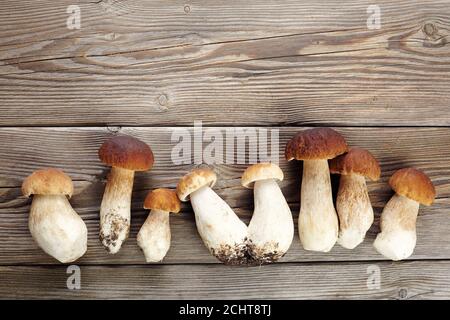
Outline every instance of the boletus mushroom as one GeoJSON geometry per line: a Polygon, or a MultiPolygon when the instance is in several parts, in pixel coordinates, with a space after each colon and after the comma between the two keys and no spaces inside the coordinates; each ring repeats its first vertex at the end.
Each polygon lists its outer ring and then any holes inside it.
{"type": "Polygon", "coordinates": [[[85,223],[77,213],[73,209],[68,200],[73,195],[73,186],[71,178],[59,169],[50,168],[35,171],[23,181],[22,188],[23,195],[28,197],[33,195],[29,218],[29,229],[32,236],[39,246],[48,254],[63,263],[67,263],[72,262],[83,256],[87,249],[87,229],[85,223]]]}
{"type": "Polygon", "coordinates": [[[254,262],[261,264],[275,262],[286,253],[292,243],[294,231],[294,225],[291,211],[281,190],[277,182],[283,180],[284,176],[282,171],[276,164],[270,163],[261,163],[250,166],[244,171],[241,181],[242,185],[247,188],[253,188],[254,196],[254,210],[253,215],[248,227],[248,252],[254,262]]]}
{"type": "Polygon", "coordinates": [[[160,188],[149,192],[144,202],[144,208],[151,210],[145,222],[141,228],[137,236],[137,240],[138,244],[144,253],[147,262],[159,262],[165,257],[170,247],[171,237],[169,218],[170,213],[178,213],[180,210],[180,202],[174,190],[160,188]]]}
{"type": "Polygon", "coordinates": [[[416,222],[420,204],[431,205],[434,201],[436,194],[435,189],[429,177],[419,170],[412,168],[405,168],[397,171],[390,177],[389,184],[396,193],[388,202],[383,210],[380,221],[381,233],[378,234],[374,242],[374,247],[379,253],[388,258],[395,261],[405,259],[412,255],[416,244],[416,222]]]}
{"type": "Polygon", "coordinates": [[[300,132],[287,143],[285,151],[285,156],[288,161],[295,159],[298,160],[303,160],[303,174],[301,188],[301,192],[300,211],[298,223],[299,231],[299,236],[304,249],[313,251],[326,252],[330,251],[337,239],[338,235],[338,220],[332,197],[332,192],[328,160],[346,152],[348,148],[344,138],[339,133],[332,129],[328,128],[315,128],[300,132]]]}
{"type": "Polygon", "coordinates": [[[361,148],[351,148],[347,153],[330,160],[329,164],[331,173],[341,174],[338,192],[336,202],[336,209],[338,214],[340,227],[339,234],[337,242],[343,247],[349,249],[353,249],[362,242],[374,219],[374,215],[367,188],[366,181],[366,177],[376,182],[380,177],[381,170],[378,162],[370,152],[361,148]]]}
{"type": "Polygon", "coordinates": [[[117,253],[120,249],[123,243],[128,237],[130,225],[131,213],[131,200],[135,171],[145,171],[152,168],[154,160],[153,154],[149,146],[145,143],[131,136],[116,136],[103,143],[98,152],[99,157],[102,162],[112,167],[108,177],[100,210],[100,240],[107,250],[112,254],[117,253]]]}
{"type": "Polygon", "coordinates": [[[247,264],[247,248],[246,244],[248,231],[246,226],[238,217],[228,204],[215,193],[212,189],[217,179],[216,175],[212,170],[205,168],[199,168],[193,170],[185,176],[181,178],[177,186],[177,194],[180,200],[184,202],[190,200],[195,214],[195,218],[198,231],[205,245],[209,250],[217,259],[226,264],[247,264]]]}

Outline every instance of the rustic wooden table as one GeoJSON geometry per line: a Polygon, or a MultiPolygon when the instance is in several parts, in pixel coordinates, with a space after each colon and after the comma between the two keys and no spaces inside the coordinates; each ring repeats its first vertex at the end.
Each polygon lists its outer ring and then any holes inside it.
{"type": "MultiPolygon", "coordinates": [[[[1,0],[0,8],[0,298],[218,298],[384,298],[393,299],[450,298],[450,0],[409,0],[253,1],[47,0],[1,0]],[[196,164],[174,165],[171,160],[173,129],[192,128],[194,121],[203,121],[203,127],[248,126],[279,130],[281,156],[286,141],[296,132],[306,127],[335,126],[351,145],[364,147],[373,152],[382,164],[382,180],[368,185],[377,217],[364,243],[354,250],[346,250],[336,245],[330,253],[322,254],[305,251],[301,248],[297,234],[287,255],[277,264],[259,267],[228,267],[220,264],[210,255],[198,236],[190,204],[183,205],[182,215],[172,216],[172,247],[162,264],[147,265],[136,243],[136,234],[148,213],[141,208],[145,194],[155,187],[175,187],[178,179],[196,164]],[[81,290],[67,289],[67,268],[43,253],[32,240],[27,225],[30,200],[21,195],[21,181],[35,169],[50,166],[61,168],[73,178],[77,191],[70,202],[89,228],[88,253],[76,263],[81,269],[81,290]],[[130,134],[147,142],[154,150],[156,161],[153,171],[137,174],[133,196],[131,236],[118,255],[108,255],[98,241],[99,206],[108,169],[98,161],[97,150],[103,141],[114,134],[130,134]],[[371,244],[379,228],[379,214],[392,193],[386,182],[395,170],[407,166],[414,166],[425,171],[433,179],[438,195],[434,206],[421,208],[417,224],[418,240],[414,254],[408,261],[392,263],[375,252],[371,244]],[[374,10],[370,5],[377,5],[380,10],[380,28],[367,22],[374,10]],[[370,284],[379,271],[380,287],[370,284]],[[75,30],[79,8],[80,28],[75,30]]],[[[240,187],[240,177],[247,164],[218,165],[214,166],[219,178],[216,190],[247,223],[253,209],[252,191],[240,187]]],[[[287,177],[281,185],[297,221],[299,203],[300,163],[287,163],[282,157],[279,162],[287,177]]]]}

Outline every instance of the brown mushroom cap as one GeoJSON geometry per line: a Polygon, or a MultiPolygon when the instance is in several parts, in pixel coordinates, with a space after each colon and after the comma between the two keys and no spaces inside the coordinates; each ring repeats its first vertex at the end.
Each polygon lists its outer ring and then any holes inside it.
{"type": "Polygon", "coordinates": [[[329,161],[330,172],[344,175],[357,174],[361,175],[370,179],[376,181],[380,178],[381,172],[380,166],[378,162],[374,156],[368,151],[364,149],[360,148],[351,148],[348,152],[333,159],[329,161]]]}
{"type": "Polygon", "coordinates": [[[244,172],[241,179],[241,183],[243,187],[249,188],[253,188],[255,182],[261,180],[272,179],[276,179],[282,181],[284,177],[282,170],[280,169],[278,165],[271,163],[258,163],[260,164],[255,164],[248,167],[244,172]]]}
{"type": "Polygon", "coordinates": [[[70,198],[73,193],[73,184],[71,178],[67,175],[61,170],[53,168],[48,168],[35,171],[24,180],[22,186],[22,191],[23,195],[28,197],[33,194],[40,195],[65,195],[70,198]]]}
{"type": "Polygon", "coordinates": [[[137,171],[145,171],[152,168],[154,161],[154,157],[151,148],[145,143],[131,136],[116,136],[111,138],[103,143],[98,152],[99,158],[102,162],[110,166],[137,171]]]}
{"type": "Polygon", "coordinates": [[[405,168],[396,171],[389,180],[389,183],[392,188],[397,194],[402,195],[425,205],[431,205],[435,199],[436,193],[435,189],[431,181],[428,176],[421,171],[413,168],[405,168]]]}
{"type": "Polygon", "coordinates": [[[297,133],[287,144],[285,150],[285,158],[289,161],[294,159],[299,160],[308,160],[331,159],[347,151],[348,147],[346,142],[342,135],[330,128],[313,128],[297,133]]]}
{"type": "Polygon", "coordinates": [[[178,213],[180,210],[180,201],[177,196],[176,192],[172,190],[163,188],[158,188],[148,193],[145,199],[144,204],[144,209],[151,209],[165,211],[174,213],[178,213]]]}
{"type": "Polygon", "coordinates": [[[205,168],[198,168],[200,169],[195,169],[190,172],[181,178],[177,186],[176,190],[178,197],[181,201],[187,201],[190,194],[205,186],[213,187],[216,182],[217,178],[216,174],[211,169],[205,168]]]}

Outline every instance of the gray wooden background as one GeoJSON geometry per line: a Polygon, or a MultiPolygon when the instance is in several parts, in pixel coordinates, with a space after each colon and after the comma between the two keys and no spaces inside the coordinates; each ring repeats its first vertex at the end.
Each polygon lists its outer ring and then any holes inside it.
{"type": "MultiPolygon", "coordinates": [[[[0,298],[345,298],[382,298],[393,299],[450,298],[450,0],[346,1],[241,1],[59,0],[1,0],[0,5],[0,298]],[[287,140],[299,130],[314,126],[333,126],[345,136],[350,145],[368,148],[382,163],[382,180],[368,184],[377,218],[364,243],[354,250],[346,250],[337,245],[327,254],[308,252],[301,248],[297,234],[287,255],[277,264],[259,267],[229,267],[221,265],[210,255],[198,236],[190,204],[183,205],[182,215],[172,216],[172,247],[162,264],[147,265],[136,243],[136,235],[147,214],[141,207],[146,193],[156,187],[175,187],[178,179],[195,165],[175,166],[169,158],[174,143],[170,139],[173,128],[191,128],[200,119],[205,127],[248,126],[280,129],[280,155],[287,140]],[[30,201],[21,195],[20,188],[23,179],[35,169],[50,166],[62,168],[75,180],[76,192],[71,202],[89,228],[88,253],[76,263],[81,267],[81,290],[68,290],[66,268],[44,254],[32,241],[27,224],[30,201]],[[131,236],[118,255],[109,256],[98,241],[98,211],[108,170],[97,159],[97,150],[103,141],[114,134],[130,134],[147,142],[154,150],[156,161],[153,171],[137,174],[134,188],[131,236]],[[418,224],[418,243],[414,254],[408,261],[393,263],[384,259],[372,248],[381,210],[391,195],[387,180],[394,171],[405,166],[414,166],[425,171],[435,183],[438,195],[434,206],[421,208],[418,224]],[[81,30],[69,30],[66,26],[68,5],[78,5],[81,11],[81,30]],[[381,8],[381,29],[367,29],[368,6],[374,4],[381,8]],[[367,280],[374,266],[380,269],[381,284],[379,289],[368,289],[367,280]]],[[[240,187],[240,176],[247,165],[215,165],[219,180],[215,189],[246,222],[252,214],[253,199],[251,191],[240,187]]],[[[286,174],[281,186],[297,220],[299,204],[300,163],[287,163],[281,158],[280,165],[286,174]]]]}

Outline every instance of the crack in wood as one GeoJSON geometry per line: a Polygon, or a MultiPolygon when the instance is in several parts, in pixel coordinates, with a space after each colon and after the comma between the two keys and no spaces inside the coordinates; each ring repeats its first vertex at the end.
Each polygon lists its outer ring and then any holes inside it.
{"type": "MultiPolygon", "coordinates": [[[[256,38],[242,39],[222,41],[205,43],[199,44],[189,43],[170,46],[165,46],[154,48],[122,51],[100,54],[85,54],[66,56],[46,58],[42,59],[28,60],[4,64],[2,66],[16,65],[20,64],[33,63],[56,60],[67,59],[83,58],[100,57],[105,57],[119,55],[124,55],[145,52],[178,48],[189,47],[199,47],[226,44],[246,42],[268,40],[282,38],[301,36],[317,34],[323,34],[339,32],[344,32],[360,30],[359,28],[355,28],[351,29],[346,29],[310,32],[288,34],[256,38]]],[[[0,62],[11,60],[16,60],[21,58],[19,56],[14,58],[9,58],[0,60],[0,62]]],[[[42,41],[48,41],[47,39],[42,41]]]]}

